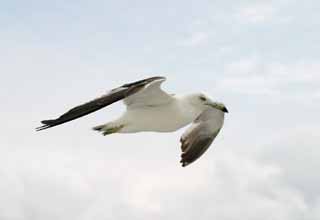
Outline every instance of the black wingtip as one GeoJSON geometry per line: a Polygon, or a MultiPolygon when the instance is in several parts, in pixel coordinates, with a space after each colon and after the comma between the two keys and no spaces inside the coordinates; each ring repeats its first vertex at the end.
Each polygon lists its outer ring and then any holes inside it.
{"type": "MultiPolygon", "coordinates": [[[[183,158],[180,160],[180,162],[182,167],[185,167],[189,165],[190,163],[183,158]]],[[[180,156],[183,157],[183,154],[180,156]]]]}
{"type": "Polygon", "coordinates": [[[44,120],[40,122],[43,124],[43,125],[39,127],[36,128],[36,131],[40,131],[46,129],[47,129],[54,126],[55,124],[54,125],[55,120],[44,120]]]}
{"type": "Polygon", "coordinates": [[[51,127],[52,126],[46,125],[42,125],[44,126],[37,127],[36,130],[37,132],[51,127]]]}
{"type": "Polygon", "coordinates": [[[189,165],[189,163],[185,162],[181,162],[181,165],[183,168],[189,165]]]}
{"type": "Polygon", "coordinates": [[[41,121],[42,124],[47,125],[51,125],[57,120],[45,120],[41,121]]]}

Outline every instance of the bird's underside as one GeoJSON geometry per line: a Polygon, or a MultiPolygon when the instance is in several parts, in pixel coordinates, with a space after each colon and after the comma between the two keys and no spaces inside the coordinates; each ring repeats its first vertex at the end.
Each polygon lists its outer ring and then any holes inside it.
{"type": "Polygon", "coordinates": [[[181,148],[182,152],[181,159],[182,166],[185,166],[193,162],[205,152],[219,132],[222,126],[224,114],[220,110],[209,108],[204,111],[198,113],[188,114],[183,112],[190,112],[181,107],[181,103],[171,95],[163,91],[160,87],[165,78],[157,76],[137,81],[132,83],[128,83],[112,90],[106,94],[100,97],[71,109],[56,119],[45,120],[41,121],[42,125],[35,130],[39,131],[50,128],[76,119],[101,109],[118,101],[123,100],[125,105],[127,106],[127,110],[121,118],[112,122],[94,127],[94,130],[100,131],[105,135],[113,133],[129,133],[143,131],[170,132],[178,129],[194,121],[193,125],[184,133],[181,139],[181,148]]]}

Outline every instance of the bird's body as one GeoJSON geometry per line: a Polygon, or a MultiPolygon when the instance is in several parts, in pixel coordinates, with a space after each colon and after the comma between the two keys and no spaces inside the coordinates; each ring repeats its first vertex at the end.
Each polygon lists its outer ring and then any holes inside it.
{"type": "Polygon", "coordinates": [[[94,127],[93,129],[100,132],[104,135],[115,133],[127,133],[146,132],[150,131],[155,132],[173,132],[193,122],[190,128],[185,132],[181,138],[182,157],[181,162],[183,166],[190,164],[202,155],[208,148],[223,126],[224,118],[224,113],[228,112],[226,108],[222,103],[214,102],[204,95],[200,93],[192,94],[181,97],[169,94],[163,91],[160,86],[165,81],[165,77],[154,77],[127,84],[112,90],[105,95],[99,98],[73,108],[56,119],[41,121],[44,125],[36,129],[41,130],[56,126],[83,116],[98,110],[122,99],[127,108],[125,112],[116,120],[94,127]]]}
{"type": "Polygon", "coordinates": [[[148,131],[159,132],[172,132],[177,130],[189,124],[197,118],[200,114],[203,109],[194,107],[189,101],[189,96],[184,96],[182,97],[173,97],[173,100],[171,102],[164,105],[154,105],[133,107],[133,108],[128,107],[127,109],[121,117],[113,121],[106,124],[102,130],[106,130],[113,126],[117,127],[123,125],[122,129],[121,129],[116,133],[131,133],[148,131]]]}

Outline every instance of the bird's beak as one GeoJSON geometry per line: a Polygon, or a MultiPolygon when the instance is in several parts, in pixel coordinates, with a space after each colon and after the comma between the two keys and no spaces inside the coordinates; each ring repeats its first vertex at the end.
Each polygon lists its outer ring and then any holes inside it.
{"type": "Polygon", "coordinates": [[[223,107],[222,110],[223,112],[228,113],[229,112],[227,108],[225,107],[223,107]]]}
{"type": "Polygon", "coordinates": [[[212,102],[205,104],[216,109],[218,109],[226,113],[228,113],[229,112],[227,108],[223,106],[223,107],[220,106],[215,103],[210,103],[212,102]]]}

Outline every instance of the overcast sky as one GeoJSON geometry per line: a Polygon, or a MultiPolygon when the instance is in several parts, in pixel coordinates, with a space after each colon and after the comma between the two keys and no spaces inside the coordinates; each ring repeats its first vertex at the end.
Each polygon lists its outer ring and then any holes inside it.
{"type": "Polygon", "coordinates": [[[294,0],[279,0],[173,1],[169,0],[155,1],[58,0],[54,1],[36,0],[23,1],[12,0],[0,2],[0,90],[1,108],[0,121],[0,220],[84,220],[127,219],[146,220],[150,219],[257,220],[320,220],[320,140],[319,135],[320,123],[320,2],[315,0],[300,1],[294,0]],[[211,147],[203,157],[188,167],[182,168],[179,163],[180,152],[179,139],[184,129],[168,134],[144,133],[125,135],[118,134],[104,137],[90,128],[118,117],[124,109],[121,103],[71,123],[38,133],[34,129],[43,119],[54,118],[69,108],[101,95],[106,91],[124,83],[155,75],[166,76],[165,89],[171,93],[183,94],[195,92],[204,92],[213,99],[224,103],[229,110],[224,127],[211,147]]]}

